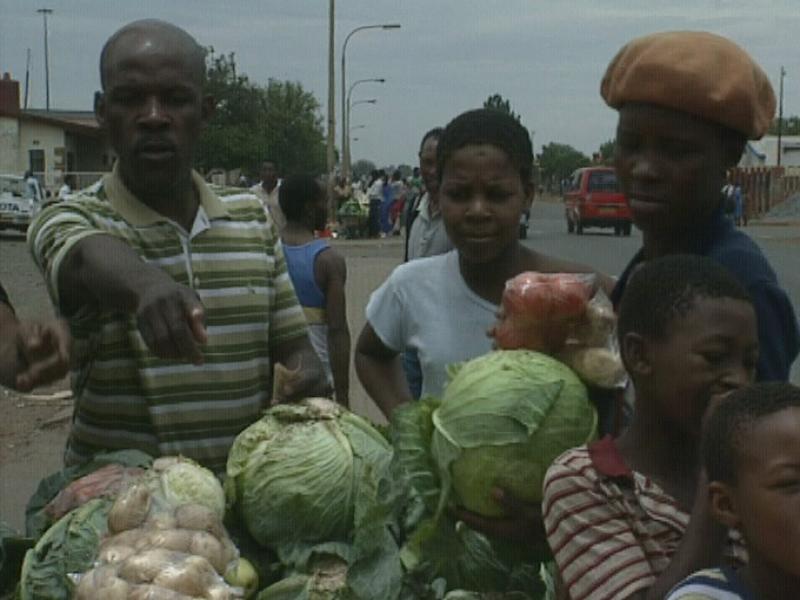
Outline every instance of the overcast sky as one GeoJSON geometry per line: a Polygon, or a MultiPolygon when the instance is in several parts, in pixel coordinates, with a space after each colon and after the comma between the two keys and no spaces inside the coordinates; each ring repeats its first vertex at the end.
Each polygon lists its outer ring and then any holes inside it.
{"type": "MultiPolygon", "coordinates": [[[[352,109],[351,124],[367,126],[354,131],[353,160],[366,157],[381,165],[415,163],[419,139],[431,127],[444,124],[460,112],[481,105],[488,95],[498,92],[508,99],[528,129],[533,130],[536,150],[549,141],[568,143],[589,154],[614,135],[616,113],[605,106],[597,91],[604,69],[617,50],[629,39],[648,32],[679,29],[709,30],[732,38],[750,52],[770,76],[777,93],[780,65],[786,67],[784,116],[800,112],[800,0],[336,0],[336,139],[339,146],[341,45],[348,32],[360,25],[400,22],[401,30],[366,30],[353,35],[347,47],[347,81],[385,76],[387,83],[358,85],[352,99],[378,98],[377,105],[363,104],[352,109]]],[[[101,45],[113,31],[135,18],[154,17],[176,23],[194,35],[200,44],[213,46],[217,52],[236,52],[238,69],[260,84],[271,78],[298,81],[318,98],[324,118],[327,105],[327,55],[328,1],[315,0],[0,0],[0,68],[24,82],[26,49],[32,48],[30,107],[45,107],[43,23],[35,8],[52,7],[49,25],[51,108],[89,110],[99,82],[97,66],[101,45]]]]}

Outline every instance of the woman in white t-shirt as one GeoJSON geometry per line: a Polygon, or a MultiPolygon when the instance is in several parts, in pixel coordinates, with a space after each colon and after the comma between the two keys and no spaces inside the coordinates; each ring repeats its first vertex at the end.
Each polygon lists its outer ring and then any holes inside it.
{"type": "MultiPolygon", "coordinates": [[[[446,369],[449,364],[474,358],[491,350],[491,342],[486,333],[494,321],[506,281],[524,271],[553,272],[591,272],[589,268],[545,256],[522,245],[517,236],[522,210],[529,205],[534,193],[531,177],[533,157],[528,131],[512,117],[498,111],[479,109],[458,115],[444,130],[437,149],[437,170],[440,183],[439,202],[443,221],[455,249],[447,254],[409,262],[396,268],[384,284],[374,292],[367,306],[367,322],[358,339],[355,354],[356,371],[365,389],[386,416],[400,404],[413,400],[401,367],[400,354],[408,347],[419,353],[423,379],[422,395],[441,396],[446,380],[446,369]]],[[[611,288],[611,279],[601,278],[602,282],[611,288]]]]}

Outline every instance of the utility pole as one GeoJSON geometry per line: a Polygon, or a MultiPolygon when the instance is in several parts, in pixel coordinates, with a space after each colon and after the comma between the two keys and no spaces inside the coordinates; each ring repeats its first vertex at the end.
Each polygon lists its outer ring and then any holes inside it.
{"type": "Polygon", "coordinates": [[[30,72],[31,49],[27,47],[26,66],[25,78],[24,93],[24,102],[23,106],[26,111],[28,107],[29,90],[30,72]]]}
{"type": "Polygon", "coordinates": [[[781,167],[782,143],[782,133],[783,101],[784,79],[786,72],[783,66],[781,66],[780,73],[779,98],[778,132],[777,135],[777,166],[781,167]]]}
{"type": "Polygon", "coordinates": [[[44,31],[45,77],[46,81],[46,110],[50,111],[50,92],[49,69],[48,29],[47,20],[48,14],[52,14],[52,9],[46,8],[37,9],[37,13],[42,14],[43,17],[44,31]]]}
{"type": "Polygon", "coordinates": [[[335,208],[333,194],[333,182],[335,158],[334,144],[335,142],[335,115],[334,48],[334,17],[335,11],[334,0],[329,0],[329,33],[328,56],[328,116],[327,139],[327,183],[328,213],[329,219],[335,219],[335,208]]]}

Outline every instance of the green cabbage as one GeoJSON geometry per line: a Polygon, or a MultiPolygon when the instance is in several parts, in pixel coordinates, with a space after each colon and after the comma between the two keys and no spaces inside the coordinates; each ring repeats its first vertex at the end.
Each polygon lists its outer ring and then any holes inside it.
{"type": "Polygon", "coordinates": [[[112,501],[107,499],[94,499],[67,514],[50,527],[39,540],[34,548],[28,551],[22,566],[19,594],[20,600],[67,600],[72,597],[74,585],[69,575],[84,572],[90,569],[96,557],[100,541],[108,533],[107,520],[108,513],[112,505],[112,501]]]}
{"type": "Polygon", "coordinates": [[[220,482],[212,472],[192,460],[182,457],[163,457],[154,461],[153,468],[146,473],[149,489],[157,495],[161,493],[168,504],[173,509],[184,504],[199,504],[211,509],[222,520],[225,514],[226,502],[225,493],[220,482]]]}
{"type": "Polygon", "coordinates": [[[535,502],[541,501],[544,473],[554,459],[568,449],[586,443],[596,435],[597,415],[583,384],[569,368],[549,356],[526,350],[507,350],[492,352],[453,368],[441,404],[432,414],[433,427],[431,454],[442,481],[439,510],[443,508],[453,488],[456,502],[468,510],[490,517],[502,516],[503,511],[491,496],[492,487],[501,487],[520,500],[535,502]]]}
{"type": "MultiPolygon", "coordinates": [[[[250,535],[260,544],[274,549],[289,575],[313,575],[315,557],[322,555],[338,557],[347,565],[346,586],[347,598],[369,600],[373,598],[395,599],[402,575],[398,546],[391,532],[395,519],[397,495],[390,470],[393,452],[387,440],[366,421],[325,398],[309,398],[298,404],[277,405],[267,411],[263,418],[246,429],[235,440],[228,457],[226,491],[250,535]]],[[[275,593],[291,588],[301,580],[296,577],[274,589],[275,593]]]]}

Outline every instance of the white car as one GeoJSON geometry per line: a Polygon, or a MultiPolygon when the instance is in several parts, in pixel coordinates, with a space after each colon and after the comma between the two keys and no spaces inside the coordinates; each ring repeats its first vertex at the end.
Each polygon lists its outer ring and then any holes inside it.
{"type": "Polygon", "coordinates": [[[43,201],[42,193],[38,183],[28,182],[22,177],[14,175],[0,175],[0,229],[10,228],[25,232],[33,217],[41,210],[43,201]]]}

